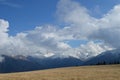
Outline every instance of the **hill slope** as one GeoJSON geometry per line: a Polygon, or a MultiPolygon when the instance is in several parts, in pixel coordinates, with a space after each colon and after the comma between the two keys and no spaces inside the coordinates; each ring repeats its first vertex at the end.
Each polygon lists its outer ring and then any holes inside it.
{"type": "Polygon", "coordinates": [[[120,65],[106,65],[102,66],[89,66],[73,67],[63,68],[51,69],[47,70],[35,71],[30,72],[14,73],[4,74],[0,74],[0,80],[120,80],[120,65]]]}

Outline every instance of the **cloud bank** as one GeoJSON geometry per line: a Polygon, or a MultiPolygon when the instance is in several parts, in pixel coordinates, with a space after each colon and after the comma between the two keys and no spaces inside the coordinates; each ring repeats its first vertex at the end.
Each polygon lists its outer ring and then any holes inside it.
{"type": "Polygon", "coordinates": [[[120,46],[119,42],[120,40],[120,18],[119,20],[120,14],[120,5],[117,5],[112,8],[107,14],[104,14],[102,18],[98,19],[89,15],[88,11],[90,11],[88,9],[83,6],[82,7],[79,3],[72,0],[60,0],[57,5],[57,9],[56,13],[59,19],[64,26],[63,28],[59,27],[57,27],[54,25],[37,26],[34,30],[27,31],[25,32],[17,33],[16,36],[12,36],[7,33],[9,30],[9,22],[2,19],[0,19],[0,54],[15,55],[30,55],[40,57],[42,58],[47,57],[53,56],[60,57],[67,57],[71,56],[82,59],[84,60],[97,55],[104,51],[109,50],[115,48],[119,48],[120,46]],[[74,48],[67,43],[66,40],[68,41],[71,40],[88,40],[88,43],[84,44],[82,44],[78,47],[76,48],[74,48]],[[98,40],[98,42],[95,42],[95,40],[98,40]]]}

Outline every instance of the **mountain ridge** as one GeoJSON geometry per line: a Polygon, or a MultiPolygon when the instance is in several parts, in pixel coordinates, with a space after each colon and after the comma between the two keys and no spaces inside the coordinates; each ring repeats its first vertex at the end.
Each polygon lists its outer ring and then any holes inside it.
{"type": "Polygon", "coordinates": [[[15,55],[17,56],[10,55],[12,56],[8,55],[0,55],[4,58],[3,59],[0,63],[0,72],[2,73],[17,72],[29,71],[38,70],[49,69],[54,68],[67,67],[76,66],[91,65],[104,64],[102,63],[107,64],[109,64],[120,63],[120,50],[118,49],[114,49],[116,50],[112,50],[104,52],[100,54],[99,55],[89,59],[85,61],[83,61],[77,58],[71,56],[67,57],[55,57],[53,56],[44,58],[40,58],[31,56],[29,56],[15,55]]]}

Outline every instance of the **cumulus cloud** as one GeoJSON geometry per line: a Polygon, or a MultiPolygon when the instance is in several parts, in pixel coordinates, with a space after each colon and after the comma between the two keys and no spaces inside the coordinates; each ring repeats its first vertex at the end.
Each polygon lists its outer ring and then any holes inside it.
{"type": "Polygon", "coordinates": [[[58,16],[58,18],[68,26],[71,27],[64,32],[68,32],[69,35],[71,32],[71,36],[72,34],[74,38],[81,39],[85,38],[85,40],[88,36],[90,34],[95,30],[97,29],[96,23],[97,21],[98,20],[92,17],[88,14],[88,10],[84,7],[79,4],[79,3],[72,0],[60,0],[60,2],[58,4],[57,8],[57,12],[56,12],[58,16]],[[73,31],[70,31],[71,30],[73,31]]]}
{"type": "Polygon", "coordinates": [[[84,44],[80,45],[80,47],[69,49],[69,50],[64,52],[63,55],[66,56],[73,56],[79,59],[85,60],[98,55],[99,54],[107,50],[110,50],[114,49],[101,43],[96,43],[92,41],[91,41],[86,44],[84,44]]]}
{"type": "Polygon", "coordinates": [[[112,9],[106,14],[104,14],[102,18],[98,19],[89,15],[88,10],[89,9],[87,9],[79,4],[79,3],[72,0],[60,0],[60,3],[59,1],[58,6],[57,15],[59,15],[60,19],[61,20],[66,23],[67,27],[68,25],[69,27],[65,32],[68,34],[72,33],[71,34],[74,40],[75,39],[80,39],[97,40],[101,40],[107,44],[111,45],[112,47],[119,48],[120,46],[119,42],[120,40],[120,18],[119,20],[120,14],[120,5],[114,5],[116,6],[112,9]]]}
{"type": "MultiPolygon", "coordinates": [[[[7,40],[5,44],[2,44],[1,48],[0,46],[0,54],[13,55],[23,55],[27,56],[28,55],[40,57],[48,57],[55,55],[53,56],[60,57],[67,57],[71,56],[82,59],[84,60],[97,55],[106,50],[110,49],[111,48],[102,44],[102,43],[100,44],[92,42],[88,42],[87,44],[81,45],[77,48],[73,48],[68,44],[63,41],[67,39],[68,40],[73,38],[67,37],[65,37],[70,35],[65,35],[62,33],[61,35],[61,32],[67,31],[65,30],[70,28],[56,29],[56,27],[48,25],[43,27],[44,26],[37,27],[33,30],[28,31],[24,33],[23,32],[19,33],[15,36],[12,36],[8,35],[7,30],[8,26],[7,28],[3,27],[5,25],[1,25],[3,28],[0,30],[3,30],[2,34],[3,33],[7,35],[5,39],[7,40]],[[5,28],[6,29],[2,29],[4,28],[5,28]]],[[[3,23],[7,22],[3,20],[3,23]]],[[[4,36],[6,35],[1,35],[4,36]]]]}
{"type": "Polygon", "coordinates": [[[99,54],[102,52],[115,48],[119,48],[120,46],[119,42],[120,40],[120,18],[119,20],[120,14],[120,5],[117,5],[101,18],[99,19],[96,18],[89,15],[88,10],[88,9],[80,5],[79,3],[72,0],[61,0],[58,2],[57,9],[57,15],[60,20],[65,26],[63,28],[59,27],[61,28],[52,25],[38,26],[33,30],[28,31],[15,34],[17,35],[15,36],[11,36],[7,33],[9,26],[9,22],[2,19],[0,19],[0,54],[17,55],[30,55],[39,57],[58,56],[66,57],[71,56],[85,60],[86,59],[90,58],[99,54]],[[88,40],[88,43],[80,45],[80,46],[76,48],[72,48],[67,42],[64,41],[68,40],[66,41],[73,40],[88,40]],[[101,40],[98,42],[93,42],[96,40],[101,40]]]}
{"type": "Polygon", "coordinates": [[[0,47],[5,44],[7,43],[8,34],[7,33],[9,25],[10,24],[6,21],[2,19],[0,19],[0,47]]]}
{"type": "Polygon", "coordinates": [[[112,46],[118,48],[120,48],[120,43],[119,45],[120,38],[120,34],[119,36],[120,32],[120,18],[119,20],[120,14],[120,5],[116,5],[115,7],[106,14],[105,14],[103,18],[100,19],[97,24],[99,28],[96,32],[95,34],[97,35],[94,35],[92,34],[93,37],[99,39],[103,40],[104,41],[106,42],[104,43],[108,43],[112,46]]]}
{"type": "MultiPolygon", "coordinates": [[[[1,45],[0,52],[1,54],[14,55],[31,55],[35,56],[36,55],[43,56],[47,54],[48,53],[59,53],[66,50],[70,48],[71,47],[60,39],[57,38],[59,38],[57,34],[57,30],[58,31],[54,26],[47,25],[49,26],[39,27],[37,27],[33,30],[28,31],[25,33],[22,32],[17,34],[16,36],[8,36],[7,30],[5,29],[9,28],[4,25],[2,23],[1,26],[2,29],[0,30],[4,31],[0,33],[5,34],[7,35],[0,35],[2,36],[1,39],[5,39],[3,41],[7,40],[6,41],[5,43],[7,44],[0,43],[1,45]],[[5,37],[7,38],[4,38],[5,37]]],[[[7,22],[3,20],[3,23],[7,22]]]]}

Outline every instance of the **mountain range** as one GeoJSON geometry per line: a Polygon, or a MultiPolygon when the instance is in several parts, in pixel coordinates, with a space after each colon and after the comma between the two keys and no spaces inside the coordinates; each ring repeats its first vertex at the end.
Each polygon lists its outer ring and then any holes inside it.
{"type": "Polygon", "coordinates": [[[0,63],[0,72],[3,73],[18,72],[28,71],[39,70],[54,68],[65,67],[76,66],[89,65],[104,64],[102,63],[107,64],[120,63],[120,49],[115,49],[117,50],[112,50],[104,52],[96,56],[89,59],[83,61],[83,60],[73,57],[74,56],[65,57],[61,58],[63,57],[56,57],[52,56],[44,58],[38,58],[31,56],[25,56],[19,55],[15,56],[1,55],[3,58],[3,59],[0,63]]]}
{"type": "Polygon", "coordinates": [[[85,65],[89,65],[102,64],[109,64],[120,63],[120,49],[115,49],[117,50],[112,50],[104,52],[98,55],[97,56],[87,60],[84,64],[85,65]]]}

